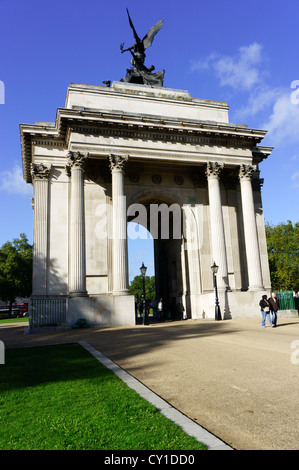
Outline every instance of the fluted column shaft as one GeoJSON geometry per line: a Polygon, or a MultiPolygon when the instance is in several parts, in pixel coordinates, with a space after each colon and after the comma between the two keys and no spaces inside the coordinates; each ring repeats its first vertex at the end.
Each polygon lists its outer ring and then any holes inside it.
{"type": "Polygon", "coordinates": [[[128,158],[129,157],[114,155],[110,155],[109,159],[112,176],[112,201],[113,207],[112,211],[113,227],[113,260],[112,264],[113,274],[113,294],[117,294],[128,293],[128,265],[127,242],[127,227],[126,204],[124,176],[124,165],[128,158]]]}
{"type": "Polygon", "coordinates": [[[32,164],[32,176],[34,187],[34,222],[33,245],[33,281],[32,296],[47,295],[47,269],[48,247],[48,190],[49,183],[48,180],[50,172],[50,167],[40,164],[32,164]]]}
{"type": "Polygon", "coordinates": [[[84,195],[84,168],[86,157],[78,152],[74,153],[70,151],[69,158],[70,156],[69,163],[71,179],[71,193],[70,216],[70,262],[69,285],[69,293],[73,296],[82,296],[87,295],[86,286],[86,264],[85,241],[85,218],[84,195]]]}
{"type": "Polygon", "coordinates": [[[219,267],[217,275],[217,283],[219,290],[226,290],[228,287],[228,275],[227,258],[224,226],[222,208],[219,179],[220,173],[222,166],[214,162],[208,162],[206,172],[208,180],[209,205],[210,213],[212,249],[212,254],[213,258],[212,263],[215,261],[219,267]]]}
{"type": "Polygon", "coordinates": [[[246,253],[247,261],[249,286],[249,290],[259,290],[263,289],[263,283],[261,266],[260,253],[257,229],[252,186],[251,178],[255,168],[249,165],[241,165],[239,175],[241,190],[242,207],[244,230],[246,253]]]}

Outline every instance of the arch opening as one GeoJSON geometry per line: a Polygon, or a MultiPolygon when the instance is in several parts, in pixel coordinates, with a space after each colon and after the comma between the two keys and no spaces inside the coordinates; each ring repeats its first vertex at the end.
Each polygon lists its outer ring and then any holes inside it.
{"type": "Polygon", "coordinates": [[[128,209],[128,253],[130,280],[141,273],[139,269],[143,261],[150,268],[146,275],[155,276],[156,297],[152,301],[155,310],[159,300],[163,298],[164,314],[164,320],[172,320],[181,319],[182,315],[178,315],[177,304],[181,301],[186,312],[185,300],[186,294],[183,272],[184,256],[182,256],[182,215],[181,206],[172,199],[164,196],[153,195],[143,198],[139,201],[132,204],[128,209]]]}

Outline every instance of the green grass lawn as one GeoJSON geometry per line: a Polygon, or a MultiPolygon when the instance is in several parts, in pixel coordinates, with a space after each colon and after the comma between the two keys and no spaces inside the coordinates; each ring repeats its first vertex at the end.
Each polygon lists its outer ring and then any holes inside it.
{"type": "Polygon", "coordinates": [[[0,319],[0,325],[6,323],[29,323],[29,317],[21,317],[19,318],[4,318],[0,319]]]}
{"type": "Polygon", "coordinates": [[[77,344],[70,344],[9,350],[5,350],[5,364],[0,366],[0,450],[178,450],[200,450],[206,447],[193,438],[185,434],[180,428],[165,417],[153,406],[140,397],[108,369],[101,364],[82,347],[77,344]]]}

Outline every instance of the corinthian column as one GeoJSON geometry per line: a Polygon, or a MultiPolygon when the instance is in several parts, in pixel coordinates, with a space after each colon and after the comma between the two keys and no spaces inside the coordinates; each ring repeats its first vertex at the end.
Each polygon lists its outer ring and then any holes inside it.
{"type": "Polygon", "coordinates": [[[47,266],[48,226],[48,182],[51,166],[47,166],[43,164],[32,164],[31,168],[34,190],[34,218],[33,251],[33,283],[32,296],[47,295],[47,266]]]}
{"type": "Polygon", "coordinates": [[[215,162],[208,162],[207,165],[206,173],[208,180],[209,203],[210,213],[212,249],[213,262],[214,260],[219,266],[217,276],[218,282],[217,282],[219,290],[226,290],[228,287],[228,273],[227,260],[224,225],[220,190],[219,177],[223,166],[215,162]]]}
{"type": "Polygon", "coordinates": [[[126,156],[110,155],[109,159],[111,172],[112,172],[112,201],[113,207],[112,211],[113,229],[113,260],[112,264],[113,270],[113,294],[117,294],[128,293],[128,265],[127,242],[127,227],[126,206],[126,202],[124,180],[124,166],[129,157],[126,156]]]}
{"type": "Polygon", "coordinates": [[[87,156],[77,152],[69,152],[69,167],[71,179],[70,229],[70,263],[69,286],[69,292],[71,296],[83,296],[87,295],[86,286],[86,266],[85,243],[85,223],[84,200],[84,169],[87,156]]]}
{"type": "Polygon", "coordinates": [[[246,253],[248,270],[249,290],[259,290],[263,289],[262,272],[261,267],[260,254],[257,230],[256,221],[251,178],[255,168],[250,165],[241,165],[240,168],[239,175],[241,191],[243,218],[245,241],[246,253]]]}

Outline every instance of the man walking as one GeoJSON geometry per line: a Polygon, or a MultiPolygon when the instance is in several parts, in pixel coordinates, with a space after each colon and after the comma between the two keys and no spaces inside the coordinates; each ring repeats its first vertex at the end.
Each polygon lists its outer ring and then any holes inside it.
{"type": "Polygon", "coordinates": [[[270,307],[272,318],[272,322],[274,327],[276,326],[277,322],[277,312],[279,308],[279,303],[275,293],[273,292],[271,296],[268,300],[270,307]]]}

